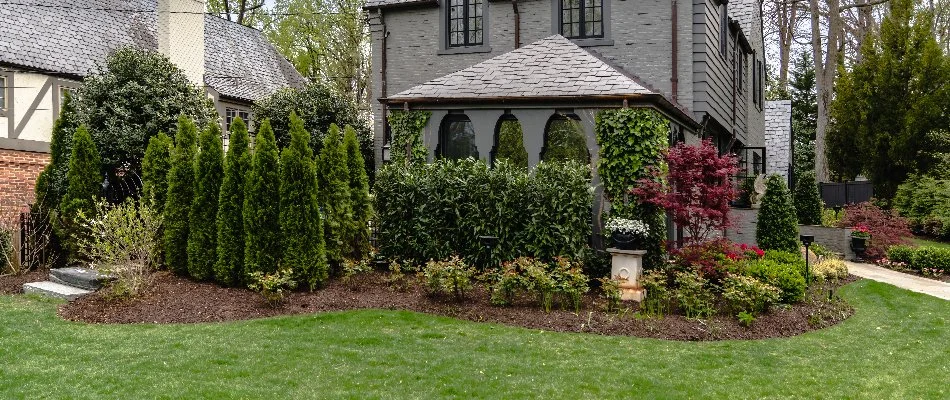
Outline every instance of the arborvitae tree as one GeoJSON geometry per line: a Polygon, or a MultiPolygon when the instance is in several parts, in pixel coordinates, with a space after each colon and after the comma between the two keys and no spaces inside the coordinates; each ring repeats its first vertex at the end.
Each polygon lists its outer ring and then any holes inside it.
{"type": "Polygon", "coordinates": [[[817,127],[817,96],[815,71],[810,53],[802,51],[794,64],[795,68],[791,72],[791,78],[789,83],[790,95],[792,102],[792,135],[794,143],[793,165],[794,177],[800,177],[806,171],[815,171],[815,138],[817,127]]]}
{"type": "Polygon", "coordinates": [[[215,277],[218,282],[228,286],[239,285],[244,282],[244,254],[245,240],[243,212],[245,193],[246,177],[251,165],[251,156],[249,152],[249,138],[246,124],[239,118],[235,118],[231,125],[231,130],[222,186],[219,198],[219,203],[217,219],[217,261],[215,267],[215,277]]]}
{"type": "Polygon", "coordinates": [[[350,199],[345,149],[342,145],[340,128],[336,125],[332,124],[324,140],[323,147],[317,162],[319,189],[319,196],[321,207],[324,211],[324,234],[327,258],[332,268],[337,268],[341,265],[348,246],[346,235],[351,228],[353,215],[350,199]]]}
{"type": "Polygon", "coordinates": [[[264,119],[255,138],[252,166],[246,184],[244,210],[244,230],[246,235],[245,248],[245,273],[258,271],[270,274],[278,269],[280,258],[283,253],[281,250],[279,216],[280,193],[279,154],[269,120],[264,119]]]}
{"type": "Polygon", "coordinates": [[[805,171],[798,179],[795,187],[794,200],[795,207],[799,224],[806,225],[819,225],[821,222],[821,217],[823,205],[819,192],[814,171],[805,171]]]}
{"type": "Polygon", "coordinates": [[[163,132],[161,132],[150,139],[142,164],[142,195],[146,202],[159,214],[163,213],[166,201],[168,190],[168,182],[167,177],[168,173],[171,168],[171,155],[174,145],[172,139],[163,132]]]}
{"type": "Polygon", "coordinates": [[[72,141],[72,149],[67,176],[68,185],[62,201],[60,218],[64,242],[69,253],[69,260],[74,261],[79,259],[78,240],[83,231],[82,226],[82,215],[87,218],[92,217],[95,210],[95,201],[99,197],[102,187],[101,160],[91,136],[85,126],[80,126],[76,131],[72,141]]]}
{"type": "Polygon", "coordinates": [[[50,161],[38,177],[35,189],[36,195],[36,202],[41,208],[42,212],[47,213],[58,208],[68,185],[66,177],[70,160],[72,139],[78,127],[75,105],[68,90],[63,97],[59,117],[55,122],[51,133],[50,152],[50,161]]]}
{"type": "Polygon", "coordinates": [[[356,132],[351,126],[347,125],[344,130],[344,143],[349,180],[349,188],[352,211],[352,227],[350,231],[351,245],[348,252],[350,256],[359,259],[367,255],[370,249],[369,240],[370,233],[368,226],[368,222],[372,214],[372,205],[369,194],[369,185],[364,162],[356,132]]]}
{"type": "Polygon", "coordinates": [[[190,213],[190,225],[188,243],[188,267],[190,275],[194,278],[200,280],[208,280],[214,278],[214,266],[216,262],[217,238],[216,220],[219,201],[219,196],[223,174],[223,147],[220,128],[217,122],[213,122],[203,131],[199,140],[199,152],[195,161],[195,168],[197,180],[195,193],[190,213]]]}
{"type": "Polygon", "coordinates": [[[766,250],[778,250],[792,252],[798,252],[798,228],[795,208],[790,194],[781,176],[777,175],[770,175],[767,180],[766,189],[759,212],[756,230],[756,240],[759,247],[766,250]]]}
{"type": "Polygon", "coordinates": [[[187,248],[190,224],[189,220],[191,208],[195,190],[195,176],[194,161],[197,151],[197,128],[192,120],[183,116],[179,118],[178,129],[175,139],[176,144],[172,157],[172,165],[168,175],[168,190],[164,214],[164,238],[163,243],[165,254],[165,264],[176,273],[186,273],[188,269],[188,257],[187,248]]]}
{"type": "Polygon", "coordinates": [[[528,168],[528,155],[524,145],[523,132],[520,122],[516,120],[503,120],[499,128],[497,152],[495,156],[495,160],[504,160],[514,166],[526,169],[528,168]]]}
{"type": "Polygon", "coordinates": [[[290,144],[281,152],[280,175],[280,223],[283,248],[282,268],[290,268],[299,281],[308,283],[311,290],[325,281],[328,275],[328,267],[325,254],[319,206],[317,198],[317,178],[312,151],[309,146],[309,135],[304,128],[303,122],[293,111],[290,116],[290,144]]]}

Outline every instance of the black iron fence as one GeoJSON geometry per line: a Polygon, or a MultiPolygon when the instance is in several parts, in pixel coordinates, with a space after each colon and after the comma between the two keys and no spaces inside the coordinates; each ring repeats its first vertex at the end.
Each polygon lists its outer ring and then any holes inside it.
{"type": "Polygon", "coordinates": [[[874,195],[873,184],[868,181],[851,181],[853,182],[831,183],[820,183],[819,186],[821,197],[826,207],[842,207],[851,204],[870,201],[874,195]]]}

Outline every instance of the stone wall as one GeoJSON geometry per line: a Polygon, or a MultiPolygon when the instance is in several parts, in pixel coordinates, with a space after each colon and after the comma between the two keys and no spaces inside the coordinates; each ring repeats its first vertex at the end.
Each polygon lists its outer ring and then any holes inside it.
{"type": "Polygon", "coordinates": [[[727,238],[736,243],[752,245],[756,245],[755,235],[758,213],[758,209],[740,209],[734,208],[729,211],[734,223],[732,228],[729,228],[726,233],[727,238]]]}
{"type": "Polygon", "coordinates": [[[47,153],[0,149],[0,225],[5,225],[15,220],[19,212],[28,210],[28,206],[34,199],[34,189],[37,177],[45,166],[49,163],[50,157],[47,153]]]}
{"type": "Polygon", "coordinates": [[[766,172],[770,174],[777,173],[785,178],[788,185],[792,153],[791,134],[791,100],[778,100],[776,101],[767,101],[765,109],[765,136],[766,158],[766,172]]]}
{"type": "MultiPolygon", "coordinates": [[[[856,258],[854,253],[850,248],[850,238],[851,230],[844,228],[836,228],[808,225],[799,225],[799,235],[811,235],[815,236],[815,242],[835,253],[843,254],[847,260],[856,258]]],[[[742,243],[750,245],[756,245],[755,233],[759,209],[737,209],[733,208],[731,214],[735,225],[726,232],[726,237],[736,243],[742,243]]]]}

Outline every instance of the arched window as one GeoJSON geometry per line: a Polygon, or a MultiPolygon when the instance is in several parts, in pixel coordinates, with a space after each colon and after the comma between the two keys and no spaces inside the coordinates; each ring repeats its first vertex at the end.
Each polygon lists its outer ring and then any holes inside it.
{"type": "Polygon", "coordinates": [[[477,159],[479,156],[476,145],[474,127],[471,121],[465,114],[457,113],[452,113],[445,116],[441,122],[439,139],[438,153],[440,157],[451,159],[461,159],[472,157],[477,159]]]}
{"type": "Polygon", "coordinates": [[[497,160],[504,160],[513,165],[525,168],[528,168],[528,155],[524,145],[523,131],[520,123],[514,115],[506,114],[499,118],[495,131],[494,146],[491,155],[491,160],[493,165],[497,160]]]}
{"type": "Polygon", "coordinates": [[[580,125],[580,118],[573,114],[562,114],[558,113],[549,119],[545,130],[544,143],[540,157],[542,161],[566,161],[573,160],[586,165],[590,161],[590,157],[583,131],[580,125]]]}

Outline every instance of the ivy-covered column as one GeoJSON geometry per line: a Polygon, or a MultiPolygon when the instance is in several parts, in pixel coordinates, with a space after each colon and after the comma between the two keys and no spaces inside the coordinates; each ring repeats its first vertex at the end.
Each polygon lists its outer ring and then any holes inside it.
{"type": "Polygon", "coordinates": [[[610,216],[641,220],[650,226],[650,239],[646,249],[648,253],[644,258],[645,267],[649,269],[662,262],[663,249],[662,242],[666,237],[666,221],[662,210],[654,206],[639,203],[629,193],[640,179],[649,178],[648,168],[652,166],[661,166],[663,162],[663,152],[668,146],[668,139],[670,135],[670,122],[658,112],[650,108],[625,108],[601,111],[597,116],[595,127],[597,142],[600,147],[597,169],[603,189],[604,199],[610,203],[610,216]]]}
{"type": "Polygon", "coordinates": [[[423,131],[431,115],[430,111],[413,110],[409,111],[393,110],[388,114],[388,120],[392,136],[391,149],[391,162],[396,163],[426,163],[428,151],[423,141],[423,131]]]}

